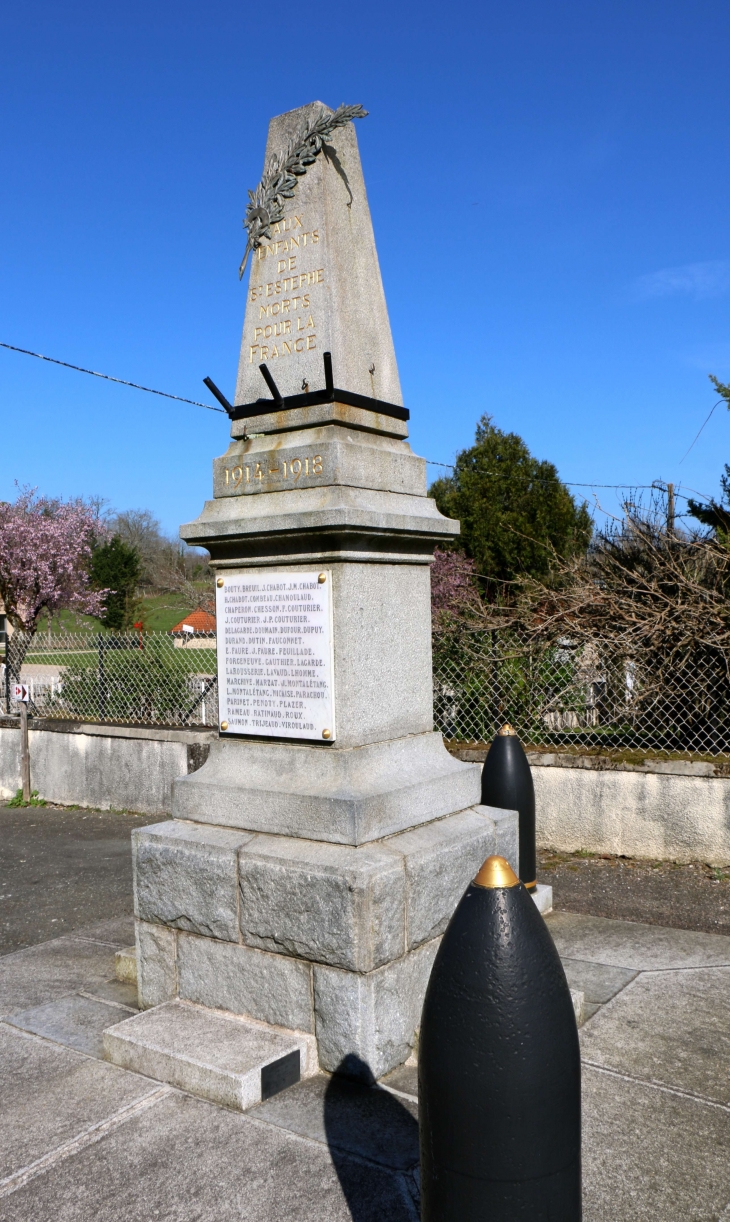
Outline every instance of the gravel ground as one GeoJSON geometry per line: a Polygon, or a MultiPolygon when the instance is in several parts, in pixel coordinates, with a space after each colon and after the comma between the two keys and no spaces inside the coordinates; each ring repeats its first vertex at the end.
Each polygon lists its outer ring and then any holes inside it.
{"type": "MultiPolygon", "coordinates": [[[[108,917],[125,915],[132,912],[130,834],[133,828],[160,821],[158,817],[47,806],[43,808],[0,808],[0,955],[32,945],[108,917]]],[[[730,934],[730,867],[720,871],[699,863],[687,865],[584,854],[562,854],[543,851],[539,856],[538,880],[554,886],[554,909],[691,930],[730,934]]]]}
{"type": "Polygon", "coordinates": [[[705,932],[730,934],[730,868],[716,869],[700,863],[682,864],[593,855],[583,852],[569,854],[541,851],[538,856],[538,880],[554,887],[554,909],[604,917],[705,932]]]}
{"type": "Polygon", "coordinates": [[[18,808],[0,808],[0,954],[31,946],[105,918],[131,914],[133,906],[130,836],[133,828],[160,821],[159,817],[139,816],[124,812],[96,811],[49,806],[18,808]]]}

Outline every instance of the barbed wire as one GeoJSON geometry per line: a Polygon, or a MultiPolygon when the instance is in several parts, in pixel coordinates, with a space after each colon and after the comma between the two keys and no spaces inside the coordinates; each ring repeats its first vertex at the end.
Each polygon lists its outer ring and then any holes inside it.
{"type": "Polygon", "coordinates": [[[223,409],[207,404],[138,384],[133,382],[94,371],[54,358],[28,350],[0,341],[0,347],[16,352],[27,355],[83,373],[164,397],[204,408],[207,410],[219,412],[226,414],[223,409]]]}
{"type": "MultiPolygon", "coordinates": [[[[201,407],[207,410],[226,414],[224,409],[176,395],[82,367],[74,364],[0,341],[0,347],[52,363],[79,372],[177,401],[201,407]]],[[[560,480],[568,487],[614,490],[663,490],[657,482],[649,485],[637,484],[606,484],[560,480]]],[[[455,471],[455,465],[426,459],[427,464],[455,471]]],[[[689,488],[689,491],[710,501],[712,497],[708,494],[689,488]]],[[[534,478],[529,482],[551,484],[552,480],[534,478]]],[[[684,494],[675,489],[674,496],[689,500],[684,494]]]]}

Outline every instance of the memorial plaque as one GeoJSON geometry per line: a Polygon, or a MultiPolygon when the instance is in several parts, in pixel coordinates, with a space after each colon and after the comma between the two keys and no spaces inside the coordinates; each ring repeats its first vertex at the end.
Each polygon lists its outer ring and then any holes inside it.
{"type": "Polygon", "coordinates": [[[219,724],[221,733],[331,741],[335,739],[331,572],[268,571],[221,576],[216,581],[219,724]]]}

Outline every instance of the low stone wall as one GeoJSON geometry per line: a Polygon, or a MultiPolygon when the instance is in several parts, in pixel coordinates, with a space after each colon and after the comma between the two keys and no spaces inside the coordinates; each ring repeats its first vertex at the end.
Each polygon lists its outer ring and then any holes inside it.
{"type": "MultiPolygon", "coordinates": [[[[195,771],[205,762],[215,731],[98,725],[43,719],[30,719],[31,787],[48,801],[100,809],[124,809],[154,815],[171,813],[171,784],[175,778],[195,771]]],[[[19,718],[0,717],[0,799],[9,799],[21,787],[19,718]]]]}
{"type": "MultiPolygon", "coordinates": [[[[529,752],[536,790],[538,846],[568,852],[584,849],[592,852],[685,862],[699,860],[715,866],[730,865],[730,766],[726,763],[650,760],[634,764],[615,761],[605,757],[529,752]]],[[[472,762],[483,762],[485,750],[456,750],[457,757],[472,762]]]]}

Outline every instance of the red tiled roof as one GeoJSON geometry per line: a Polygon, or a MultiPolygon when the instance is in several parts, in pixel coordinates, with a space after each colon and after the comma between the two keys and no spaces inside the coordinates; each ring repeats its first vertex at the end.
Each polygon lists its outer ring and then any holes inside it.
{"type": "Polygon", "coordinates": [[[208,633],[216,631],[216,620],[215,616],[201,609],[192,612],[188,615],[169,631],[173,634],[181,634],[185,626],[193,627],[195,633],[208,633]]]}

